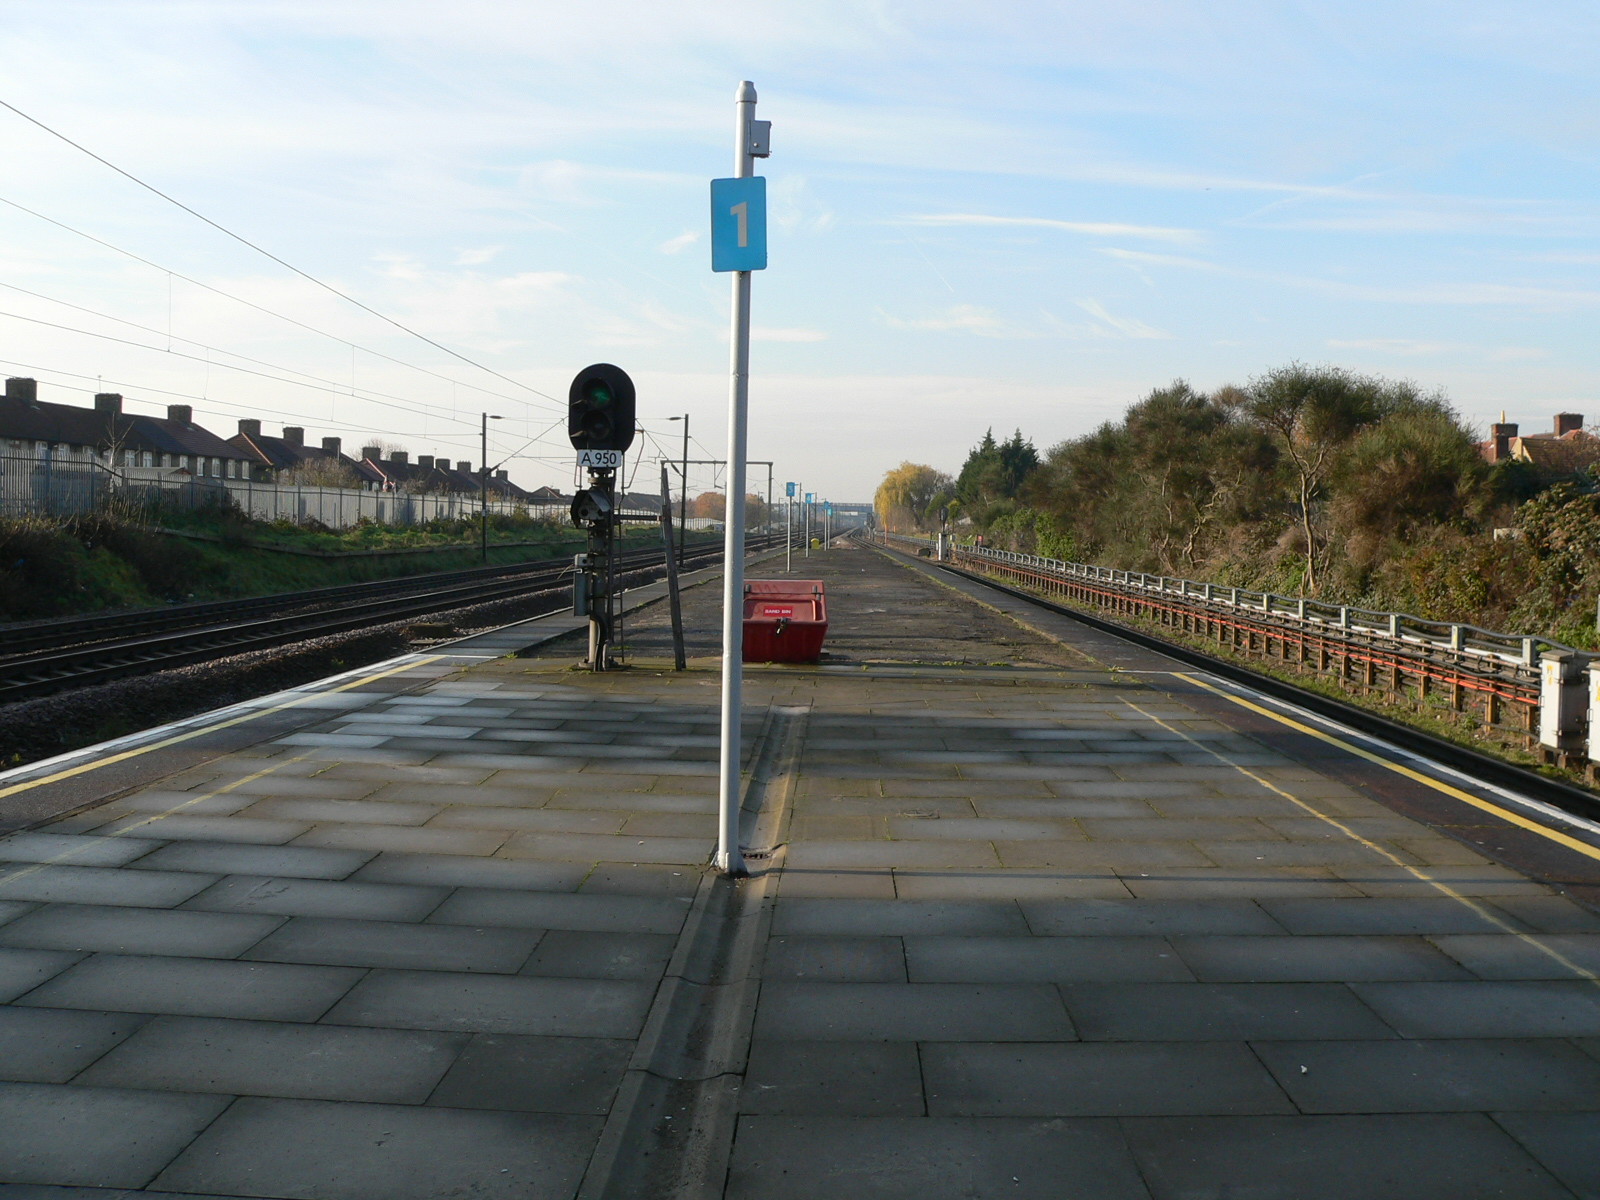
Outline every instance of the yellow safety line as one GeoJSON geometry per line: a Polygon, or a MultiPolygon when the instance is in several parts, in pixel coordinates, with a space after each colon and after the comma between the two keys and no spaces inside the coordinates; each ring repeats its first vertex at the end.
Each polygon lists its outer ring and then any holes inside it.
{"type": "Polygon", "coordinates": [[[1510,823],[1535,833],[1596,860],[1600,860],[1600,849],[1510,810],[1343,740],[1237,696],[1189,674],[1174,672],[1174,676],[1219,695],[1242,707],[1327,743],[1474,807],[1492,814],[1510,823]]]}
{"type": "Polygon", "coordinates": [[[171,816],[215,796],[224,794],[238,787],[272,773],[282,766],[305,760],[312,752],[308,751],[297,756],[276,761],[263,769],[235,780],[225,785],[192,797],[164,811],[150,815],[113,833],[84,838],[83,842],[38,863],[28,865],[12,874],[0,876],[0,885],[25,878],[47,867],[59,864],[102,843],[126,836],[130,832],[171,816]]]}
{"type": "MultiPolygon", "coordinates": [[[[1515,928],[1484,905],[1459,892],[1413,865],[1405,862],[1388,849],[1358,834],[1347,825],[1243,766],[1233,761],[1216,749],[1192,737],[1186,732],[1147,712],[1131,701],[1123,700],[1125,704],[1152,722],[1182,738],[1272,792],[1290,801],[1304,811],[1328,824],[1363,846],[1410,873],[1416,879],[1431,886],[1469,909],[1485,920],[1534,948],[1577,976],[1600,987],[1600,977],[1575,963],[1557,950],[1534,937],[1515,928]]],[[[1266,711],[1247,704],[1252,710],[1266,711]]]]}
{"type": "Polygon", "coordinates": [[[308,692],[288,701],[106,757],[92,760],[36,779],[0,788],[0,799],[31,789],[57,782],[213,732],[294,707],[314,696],[326,695],[353,689],[428,663],[441,660],[445,655],[429,655],[388,670],[376,673],[324,691],[308,692]]]}

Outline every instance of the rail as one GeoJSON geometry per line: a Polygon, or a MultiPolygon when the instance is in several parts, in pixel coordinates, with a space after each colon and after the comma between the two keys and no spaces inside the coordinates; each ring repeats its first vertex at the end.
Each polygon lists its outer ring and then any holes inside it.
{"type": "Polygon", "coordinates": [[[1343,687],[1426,706],[1435,698],[1457,713],[1473,711],[1485,725],[1522,734],[1529,748],[1540,747],[1545,761],[1577,767],[1600,755],[1588,748],[1592,735],[1600,745],[1600,726],[1591,734],[1582,678],[1592,656],[1541,636],[1503,633],[1467,624],[1431,621],[1408,613],[1379,611],[1192,580],[1110,568],[945,541],[941,557],[938,539],[877,532],[876,541],[926,554],[1120,617],[1151,620],[1173,631],[1301,674],[1333,675],[1343,687]]]}

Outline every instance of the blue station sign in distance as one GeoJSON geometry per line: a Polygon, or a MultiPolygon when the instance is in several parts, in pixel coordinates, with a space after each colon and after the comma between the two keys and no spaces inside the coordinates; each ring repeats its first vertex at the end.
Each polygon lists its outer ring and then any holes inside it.
{"type": "Polygon", "coordinates": [[[793,498],[796,494],[796,484],[792,481],[786,483],[786,496],[789,498],[793,498]]]}
{"type": "Polygon", "coordinates": [[[766,179],[763,175],[743,178],[712,179],[711,184],[711,235],[713,272],[761,270],[767,268],[766,179]]]}

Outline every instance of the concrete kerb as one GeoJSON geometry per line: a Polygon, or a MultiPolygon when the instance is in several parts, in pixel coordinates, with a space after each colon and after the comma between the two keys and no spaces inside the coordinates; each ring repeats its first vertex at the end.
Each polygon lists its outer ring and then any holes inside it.
{"type": "Polygon", "coordinates": [[[705,872],[579,1192],[579,1200],[619,1200],[623,1197],[721,1197],[737,1122],[740,1091],[746,1067],[783,848],[780,839],[794,792],[807,709],[770,707],[755,749],[741,807],[741,823],[753,862],[766,867],[746,879],[736,880],[705,872]]]}

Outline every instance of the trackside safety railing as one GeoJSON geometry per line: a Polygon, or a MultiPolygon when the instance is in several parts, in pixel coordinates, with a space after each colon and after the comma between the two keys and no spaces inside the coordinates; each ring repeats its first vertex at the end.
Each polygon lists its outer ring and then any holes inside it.
{"type": "Polygon", "coordinates": [[[1600,705],[1600,659],[1543,637],[1503,633],[1464,624],[1430,621],[1407,613],[1378,611],[1159,575],[1113,569],[925,537],[876,532],[871,536],[883,545],[933,557],[1121,618],[1154,622],[1180,634],[1301,673],[1331,675],[1345,688],[1382,695],[1392,702],[1437,700],[1457,712],[1472,711],[1488,726],[1517,731],[1550,762],[1577,767],[1600,760],[1600,705]]]}

